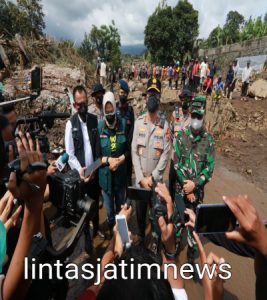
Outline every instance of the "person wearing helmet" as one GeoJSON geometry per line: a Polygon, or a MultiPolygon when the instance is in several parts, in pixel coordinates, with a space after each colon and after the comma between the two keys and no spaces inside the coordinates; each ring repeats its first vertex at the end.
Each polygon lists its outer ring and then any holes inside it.
{"type": "MultiPolygon", "coordinates": [[[[119,102],[117,102],[117,115],[122,118],[125,119],[126,125],[126,131],[127,139],[131,145],[132,139],[135,119],[133,107],[128,103],[129,88],[128,83],[124,80],[119,80],[119,102]]],[[[132,163],[131,156],[127,162],[127,178],[128,186],[132,186],[132,163]]]]}
{"type": "Polygon", "coordinates": [[[125,202],[126,197],[127,175],[127,165],[126,161],[129,160],[130,154],[130,145],[127,138],[126,131],[126,121],[116,114],[116,105],[114,95],[112,92],[107,92],[104,96],[103,103],[104,117],[105,118],[98,123],[98,131],[100,138],[100,152],[104,163],[99,170],[99,184],[102,190],[102,194],[107,216],[107,222],[111,233],[115,222],[115,215],[120,211],[121,207],[125,202]]]}

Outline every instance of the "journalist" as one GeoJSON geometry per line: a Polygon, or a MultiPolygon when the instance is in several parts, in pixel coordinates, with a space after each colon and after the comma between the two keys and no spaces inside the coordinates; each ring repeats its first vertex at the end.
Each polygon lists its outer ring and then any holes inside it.
{"type": "MultiPolygon", "coordinates": [[[[88,101],[86,89],[82,86],[76,86],[73,91],[74,107],[77,111],[66,124],[65,137],[65,142],[66,152],[68,153],[69,157],[68,163],[71,169],[76,169],[79,173],[81,178],[84,182],[87,195],[91,198],[95,200],[98,207],[98,202],[100,191],[98,180],[98,174],[94,174],[86,179],[84,173],[86,168],[92,164],[100,155],[100,148],[98,130],[97,131],[98,121],[95,115],[88,113],[88,101]]],[[[99,230],[99,213],[97,211],[93,219],[94,235],[98,235],[104,239],[104,235],[99,230]]]]}

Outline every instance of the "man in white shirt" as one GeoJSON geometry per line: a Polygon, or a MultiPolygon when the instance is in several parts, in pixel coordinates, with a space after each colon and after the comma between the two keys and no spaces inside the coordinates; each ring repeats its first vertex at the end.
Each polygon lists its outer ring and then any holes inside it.
{"type": "Polygon", "coordinates": [[[104,85],[106,80],[106,68],[107,70],[106,63],[105,65],[103,58],[102,60],[100,70],[100,84],[104,85]]]}
{"type": "MultiPolygon", "coordinates": [[[[74,88],[73,94],[74,102],[74,107],[77,111],[66,124],[65,137],[65,143],[66,151],[69,155],[69,159],[68,163],[71,169],[76,169],[79,173],[81,178],[84,182],[87,195],[96,201],[98,208],[98,204],[100,192],[100,188],[98,182],[98,173],[93,176],[86,178],[84,174],[86,168],[92,164],[100,155],[100,149],[98,129],[98,121],[95,115],[88,113],[88,103],[87,92],[83,86],[78,86],[74,88]]],[[[98,231],[99,225],[99,216],[97,211],[95,218],[93,219],[94,231],[94,235],[98,234],[102,237],[104,236],[98,231]]]]}
{"type": "Polygon", "coordinates": [[[242,73],[242,82],[241,97],[246,97],[247,95],[249,85],[250,81],[250,79],[252,72],[252,68],[250,66],[250,60],[249,62],[248,60],[247,65],[244,69],[242,73]]]}
{"type": "Polygon", "coordinates": [[[207,70],[208,66],[206,62],[206,59],[204,59],[200,66],[200,73],[201,87],[203,83],[207,77],[207,70]]]}

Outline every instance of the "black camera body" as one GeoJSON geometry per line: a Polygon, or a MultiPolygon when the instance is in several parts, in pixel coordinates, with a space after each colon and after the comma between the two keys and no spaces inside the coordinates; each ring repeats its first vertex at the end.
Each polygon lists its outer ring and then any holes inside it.
{"type": "Polygon", "coordinates": [[[77,222],[85,211],[89,215],[89,219],[93,213],[94,215],[95,205],[95,201],[86,196],[84,190],[84,182],[80,178],[79,172],[76,170],[70,170],[65,173],[57,172],[53,175],[50,176],[48,181],[50,190],[50,200],[54,206],[58,209],[60,215],[61,215],[68,221],[73,222],[77,222]]]}

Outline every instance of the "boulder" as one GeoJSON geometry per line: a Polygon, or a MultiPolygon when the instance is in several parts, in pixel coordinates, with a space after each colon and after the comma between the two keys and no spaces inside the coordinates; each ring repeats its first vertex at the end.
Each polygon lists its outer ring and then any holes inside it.
{"type": "Polygon", "coordinates": [[[267,98],[267,80],[262,79],[258,79],[260,80],[257,80],[250,86],[248,94],[250,95],[248,96],[259,98],[267,98]]]}
{"type": "Polygon", "coordinates": [[[176,90],[171,90],[167,88],[162,91],[161,99],[161,103],[165,104],[169,103],[173,103],[178,101],[178,91],[176,90]]]}

